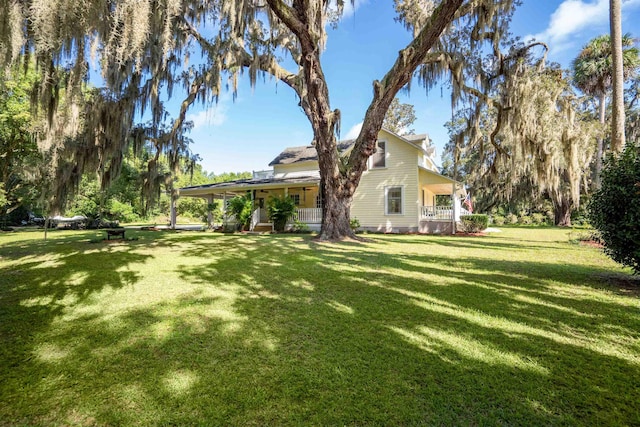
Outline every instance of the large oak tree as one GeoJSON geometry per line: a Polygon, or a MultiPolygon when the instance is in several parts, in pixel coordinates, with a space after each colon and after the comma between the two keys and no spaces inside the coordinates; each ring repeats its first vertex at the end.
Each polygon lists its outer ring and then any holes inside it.
{"type": "Polygon", "coordinates": [[[95,0],[24,0],[0,4],[6,22],[0,33],[0,54],[9,59],[21,50],[35,53],[44,72],[40,101],[55,112],[60,78],[57,73],[60,64],[70,62],[64,82],[70,106],[82,97],[78,88],[87,74],[87,57],[92,51],[100,57],[103,77],[108,87],[104,101],[95,103],[84,118],[86,129],[100,131],[87,137],[96,141],[99,157],[112,159],[124,150],[123,131],[130,131],[134,114],[150,106],[154,125],[161,123],[163,112],[160,93],[164,90],[171,94],[174,85],[181,84],[187,93],[171,132],[155,136],[159,147],[170,147],[178,141],[186,111],[193,102],[215,100],[226,74],[235,82],[245,69],[253,83],[259,73],[268,73],[294,90],[313,130],[320,168],[323,208],[321,239],[339,239],[355,236],[349,225],[350,206],[368,158],[375,151],[375,142],[387,110],[398,91],[409,84],[418,70],[422,84],[429,87],[456,70],[447,58],[456,50],[482,49],[484,45],[496,45],[509,21],[510,13],[517,0],[394,0],[399,20],[413,32],[413,39],[400,49],[394,64],[380,79],[372,82],[372,100],[364,115],[362,130],[347,158],[338,151],[336,137],[339,130],[340,110],[330,104],[330,89],[325,78],[321,55],[325,47],[327,25],[338,24],[344,5],[344,0],[226,0],[222,1],[164,0],[122,0],[107,2],[95,0]],[[188,66],[186,60],[197,47],[206,60],[188,66]],[[284,55],[296,65],[289,71],[281,59],[284,55]],[[454,33],[453,37],[442,38],[445,32],[454,33]]]}

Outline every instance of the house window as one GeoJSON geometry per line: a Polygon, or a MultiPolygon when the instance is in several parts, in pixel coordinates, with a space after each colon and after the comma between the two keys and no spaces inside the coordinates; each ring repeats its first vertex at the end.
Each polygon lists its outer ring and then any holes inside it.
{"type": "Polygon", "coordinates": [[[376,151],[371,157],[371,168],[382,168],[386,167],[386,145],[385,141],[377,141],[376,146],[376,151]]]}
{"type": "Polygon", "coordinates": [[[298,194],[294,194],[289,196],[294,200],[295,205],[298,206],[300,205],[300,195],[298,194]]]}
{"type": "Polygon", "coordinates": [[[322,207],[322,196],[320,192],[316,197],[315,206],[317,208],[321,209],[322,207]]]}
{"type": "Polygon", "coordinates": [[[385,214],[390,215],[396,215],[403,214],[403,187],[387,187],[385,190],[385,214]]]}

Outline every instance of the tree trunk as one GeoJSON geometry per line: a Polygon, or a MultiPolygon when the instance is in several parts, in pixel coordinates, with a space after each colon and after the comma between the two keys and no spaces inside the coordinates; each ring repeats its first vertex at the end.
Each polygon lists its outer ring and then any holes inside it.
{"type": "Polygon", "coordinates": [[[50,223],[50,219],[48,214],[47,213],[44,225],[44,239],[46,242],[47,238],[48,230],[50,223]]]}
{"type": "Polygon", "coordinates": [[[271,9],[296,36],[300,45],[300,78],[305,85],[296,84],[284,79],[300,96],[300,104],[312,126],[320,171],[323,202],[323,216],[319,240],[338,240],[356,237],[350,226],[350,209],[353,197],[369,157],[375,150],[375,143],[386,112],[397,92],[409,82],[418,66],[422,64],[428,52],[437,42],[445,28],[452,22],[464,0],[444,0],[434,11],[420,32],[406,48],[401,50],[397,60],[381,81],[374,81],[374,97],[365,115],[362,129],[347,160],[342,158],[338,151],[335,135],[340,119],[340,111],[331,109],[328,88],[321,64],[318,34],[323,33],[317,25],[323,25],[311,11],[305,1],[294,0],[290,6],[280,0],[266,0],[271,9]]]}
{"type": "MultiPolygon", "coordinates": [[[[598,136],[597,141],[597,145],[596,160],[593,183],[593,190],[595,191],[601,188],[601,175],[603,164],[604,142],[602,136],[598,136]]],[[[599,120],[602,125],[604,125],[606,120],[606,95],[604,92],[600,94],[599,101],[599,120]]]]}
{"type": "Polygon", "coordinates": [[[625,134],[624,85],[623,61],[622,42],[621,15],[621,0],[610,0],[610,27],[612,54],[613,76],[612,120],[611,137],[611,146],[613,151],[617,153],[621,152],[625,144],[625,134]]]}
{"type": "Polygon", "coordinates": [[[554,211],[555,223],[558,226],[567,227],[571,227],[571,212],[572,204],[570,200],[562,197],[558,199],[554,197],[553,203],[554,207],[554,211]]]}
{"type": "Polygon", "coordinates": [[[318,153],[318,158],[321,181],[322,206],[323,210],[322,215],[321,230],[317,238],[319,240],[341,240],[347,238],[356,238],[354,231],[350,228],[350,209],[356,185],[349,185],[348,180],[340,169],[340,159],[337,151],[335,137],[319,129],[313,132],[316,136],[316,149],[318,153]],[[318,137],[326,139],[323,141],[318,137]]]}
{"type": "Polygon", "coordinates": [[[355,234],[350,225],[350,210],[354,194],[344,191],[344,185],[342,185],[339,175],[337,179],[327,185],[324,179],[321,184],[323,213],[322,218],[321,232],[318,237],[319,240],[340,240],[346,238],[355,238],[355,234]]]}

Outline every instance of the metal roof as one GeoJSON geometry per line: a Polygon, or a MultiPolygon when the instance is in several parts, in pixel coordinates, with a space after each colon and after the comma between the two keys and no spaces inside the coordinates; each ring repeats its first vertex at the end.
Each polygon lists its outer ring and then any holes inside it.
{"type": "Polygon", "coordinates": [[[275,186],[309,184],[317,184],[320,180],[318,176],[295,176],[297,177],[275,178],[251,179],[244,179],[232,181],[179,188],[182,195],[210,193],[214,190],[236,191],[249,190],[255,188],[263,188],[275,186]]]}

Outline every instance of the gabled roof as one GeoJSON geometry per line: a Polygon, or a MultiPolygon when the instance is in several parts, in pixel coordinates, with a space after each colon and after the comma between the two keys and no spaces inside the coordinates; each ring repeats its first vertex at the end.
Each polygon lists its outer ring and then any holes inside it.
{"type": "MultiPolygon", "coordinates": [[[[284,165],[302,162],[313,161],[317,161],[318,159],[317,152],[314,145],[310,145],[306,146],[289,147],[279,154],[274,160],[269,163],[269,166],[280,165],[284,165]]],[[[428,134],[408,135],[401,136],[384,128],[380,130],[395,136],[402,141],[408,143],[416,149],[423,150],[420,144],[423,140],[428,139],[428,134]]],[[[355,144],[355,139],[350,139],[337,142],[338,152],[343,153],[349,150],[355,144]]]]}
{"type": "MultiPolygon", "coordinates": [[[[292,147],[287,148],[272,161],[269,164],[269,166],[290,164],[295,163],[309,161],[318,161],[317,151],[313,145],[306,146],[292,147]]],[[[355,138],[350,140],[347,140],[338,142],[337,147],[340,153],[347,151],[355,142],[355,138]]]]}

